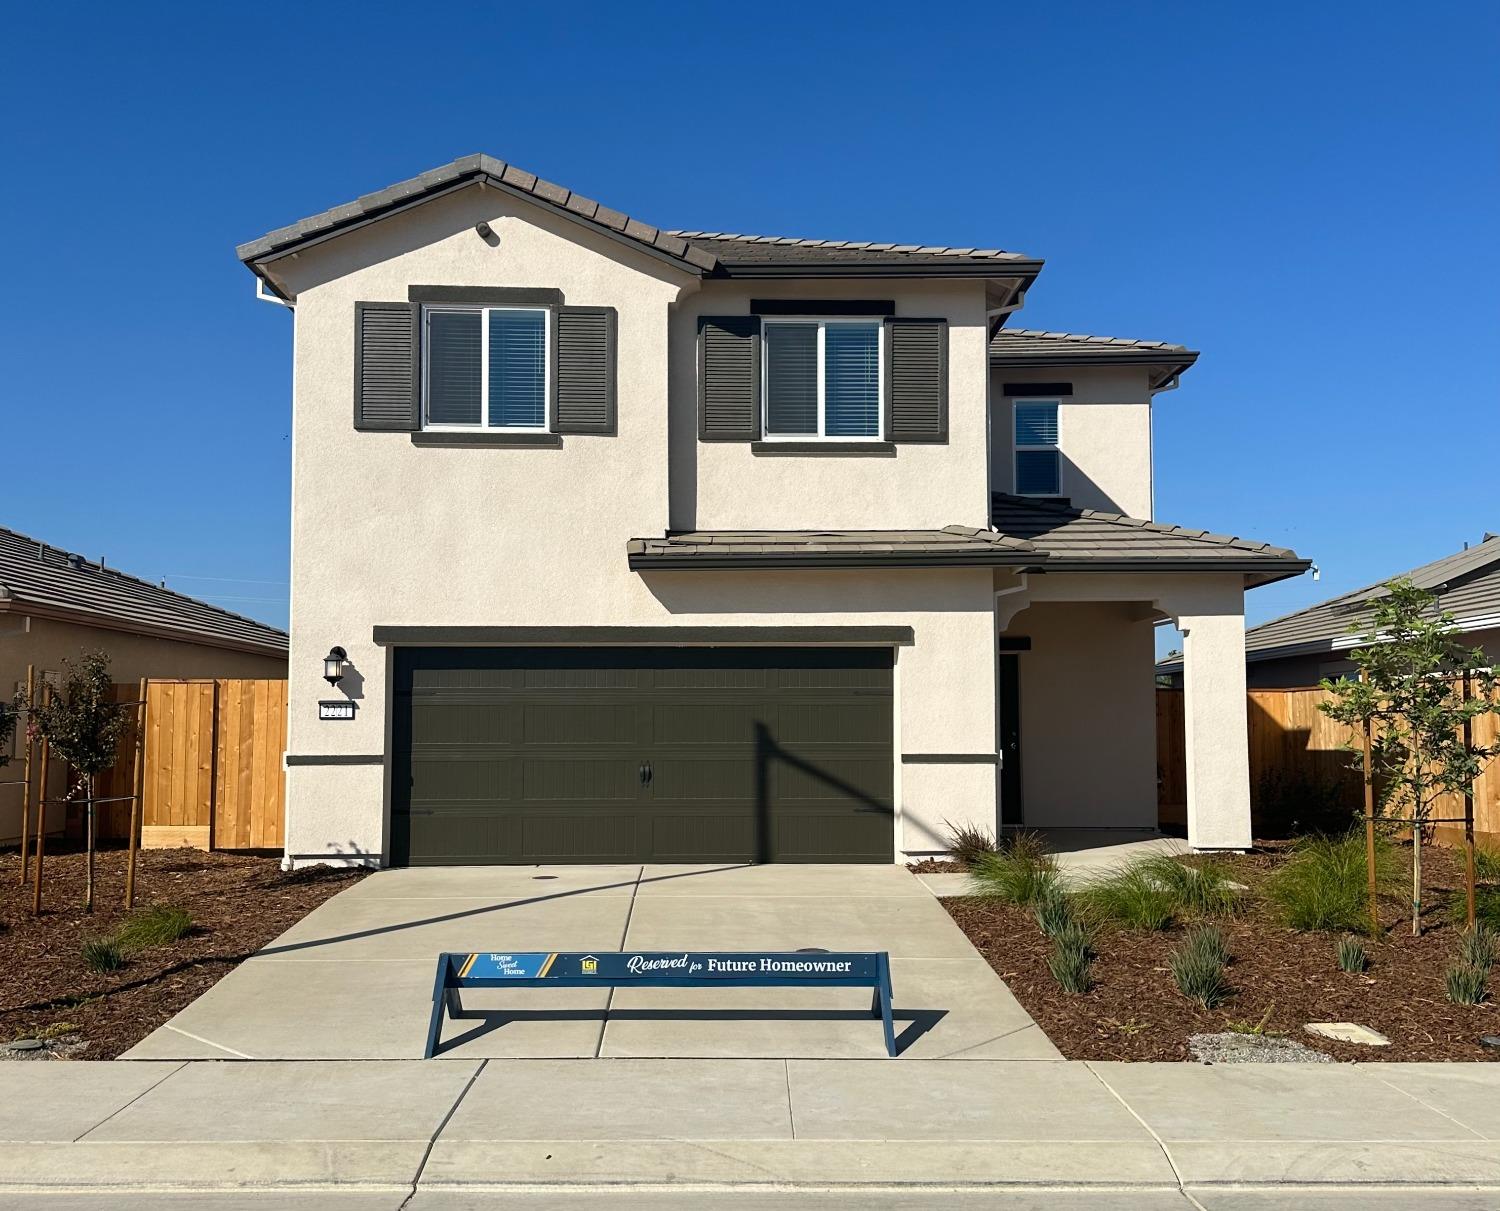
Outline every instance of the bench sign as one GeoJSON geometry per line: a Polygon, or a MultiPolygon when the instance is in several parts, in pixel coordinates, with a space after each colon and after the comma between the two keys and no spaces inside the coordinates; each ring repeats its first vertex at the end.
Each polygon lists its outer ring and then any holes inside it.
{"type": "Polygon", "coordinates": [[[437,1053],[444,1013],[453,1018],[486,1016],[463,1011],[458,994],[461,989],[526,986],[579,987],[649,986],[660,987],[779,987],[802,986],[863,987],[872,989],[871,1014],[882,1021],[887,1053],[895,1056],[889,963],[887,952],[492,952],[446,953],[439,955],[425,1059],[437,1053]]]}

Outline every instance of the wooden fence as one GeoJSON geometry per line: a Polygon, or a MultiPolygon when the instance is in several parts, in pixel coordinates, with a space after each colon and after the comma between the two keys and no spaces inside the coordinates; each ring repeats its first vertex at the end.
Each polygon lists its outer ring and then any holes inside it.
{"type": "MultiPolygon", "coordinates": [[[[146,741],[141,845],[145,848],[188,846],[205,849],[278,849],[283,843],[284,790],[281,763],[286,744],[286,680],[217,680],[154,680],[147,683],[146,741]]],[[[116,766],[98,781],[97,798],[128,796],[134,792],[134,730],[122,744],[116,766]]],[[[120,802],[100,807],[99,834],[102,838],[127,839],[131,804],[120,802]]],[[[117,685],[117,702],[138,701],[138,685],[117,685]]]]}
{"type": "MultiPolygon", "coordinates": [[[[1288,689],[1257,689],[1248,691],[1248,739],[1252,811],[1259,835],[1272,798],[1303,790],[1324,792],[1330,800],[1353,813],[1363,812],[1363,780],[1345,746],[1356,739],[1353,730],[1328,718],[1317,706],[1331,696],[1319,687],[1288,689]]],[[[1186,792],[1182,689],[1157,688],[1157,730],[1159,817],[1162,823],[1186,823],[1186,792]]],[[[1492,762],[1474,785],[1475,834],[1500,843],[1500,760],[1492,762]]],[[[1476,744],[1493,745],[1500,734],[1500,721],[1492,714],[1476,719],[1472,735],[1476,744]]],[[[1439,800],[1431,813],[1436,818],[1463,817],[1463,799],[1455,796],[1439,800]]],[[[1462,840],[1462,825],[1442,825],[1434,830],[1439,841],[1449,843],[1462,840]]]]}

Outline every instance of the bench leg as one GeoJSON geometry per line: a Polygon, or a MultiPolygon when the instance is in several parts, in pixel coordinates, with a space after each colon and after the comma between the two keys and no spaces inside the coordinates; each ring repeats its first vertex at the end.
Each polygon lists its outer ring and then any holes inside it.
{"type": "Polygon", "coordinates": [[[444,1012],[452,1004],[457,1005],[457,990],[450,986],[451,961],[448,955],[443,953],[438,960],[432,997],[432,1009],[423,1059],[432,1059],[438,1050],[444,1012]]]}
{"type": "Polygon", "coordinates": [[[879,1005],[888,1057],[894,1058],[896,1054],[892,1005],[892,993],[888,954],[883,952],[878,955],[877,966],[879,984],[876,991],[876,999],[879,1005]]]}

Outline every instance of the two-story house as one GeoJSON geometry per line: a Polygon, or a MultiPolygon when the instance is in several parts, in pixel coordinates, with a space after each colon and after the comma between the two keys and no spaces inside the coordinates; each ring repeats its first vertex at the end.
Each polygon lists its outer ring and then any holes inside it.
{"type": "Polygon", "coordinates": [[[492,158],[474,155],[276,231],[239,249],[264,295],[292,307],[295,333],[290,722],[286,822],[289,860],[415,863],[880,861],[942,850],[948,825],[1153,829],[1156,818],[1152,626],[1170,618],[1185,632],[1190,842],[1208,850],[1249,844],[1243,632],[1244,590],[1305,569],[1293,552],[1152,521],[1151,403],[1197,356],[1179,346],[1035,332],[1007,326],[1043,265],[1013,252],[663,231],[492,158]]]}

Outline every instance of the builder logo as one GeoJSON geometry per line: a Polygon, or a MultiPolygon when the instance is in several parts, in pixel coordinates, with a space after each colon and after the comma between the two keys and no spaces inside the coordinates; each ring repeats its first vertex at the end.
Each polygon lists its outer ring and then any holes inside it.
{"type": "Polygon", "coordinates": [[[597,958],[591,955],[585,955],[580,962],[580,967],[582,974],[587,975],[598,974],[598,962],[597,958]]]}

